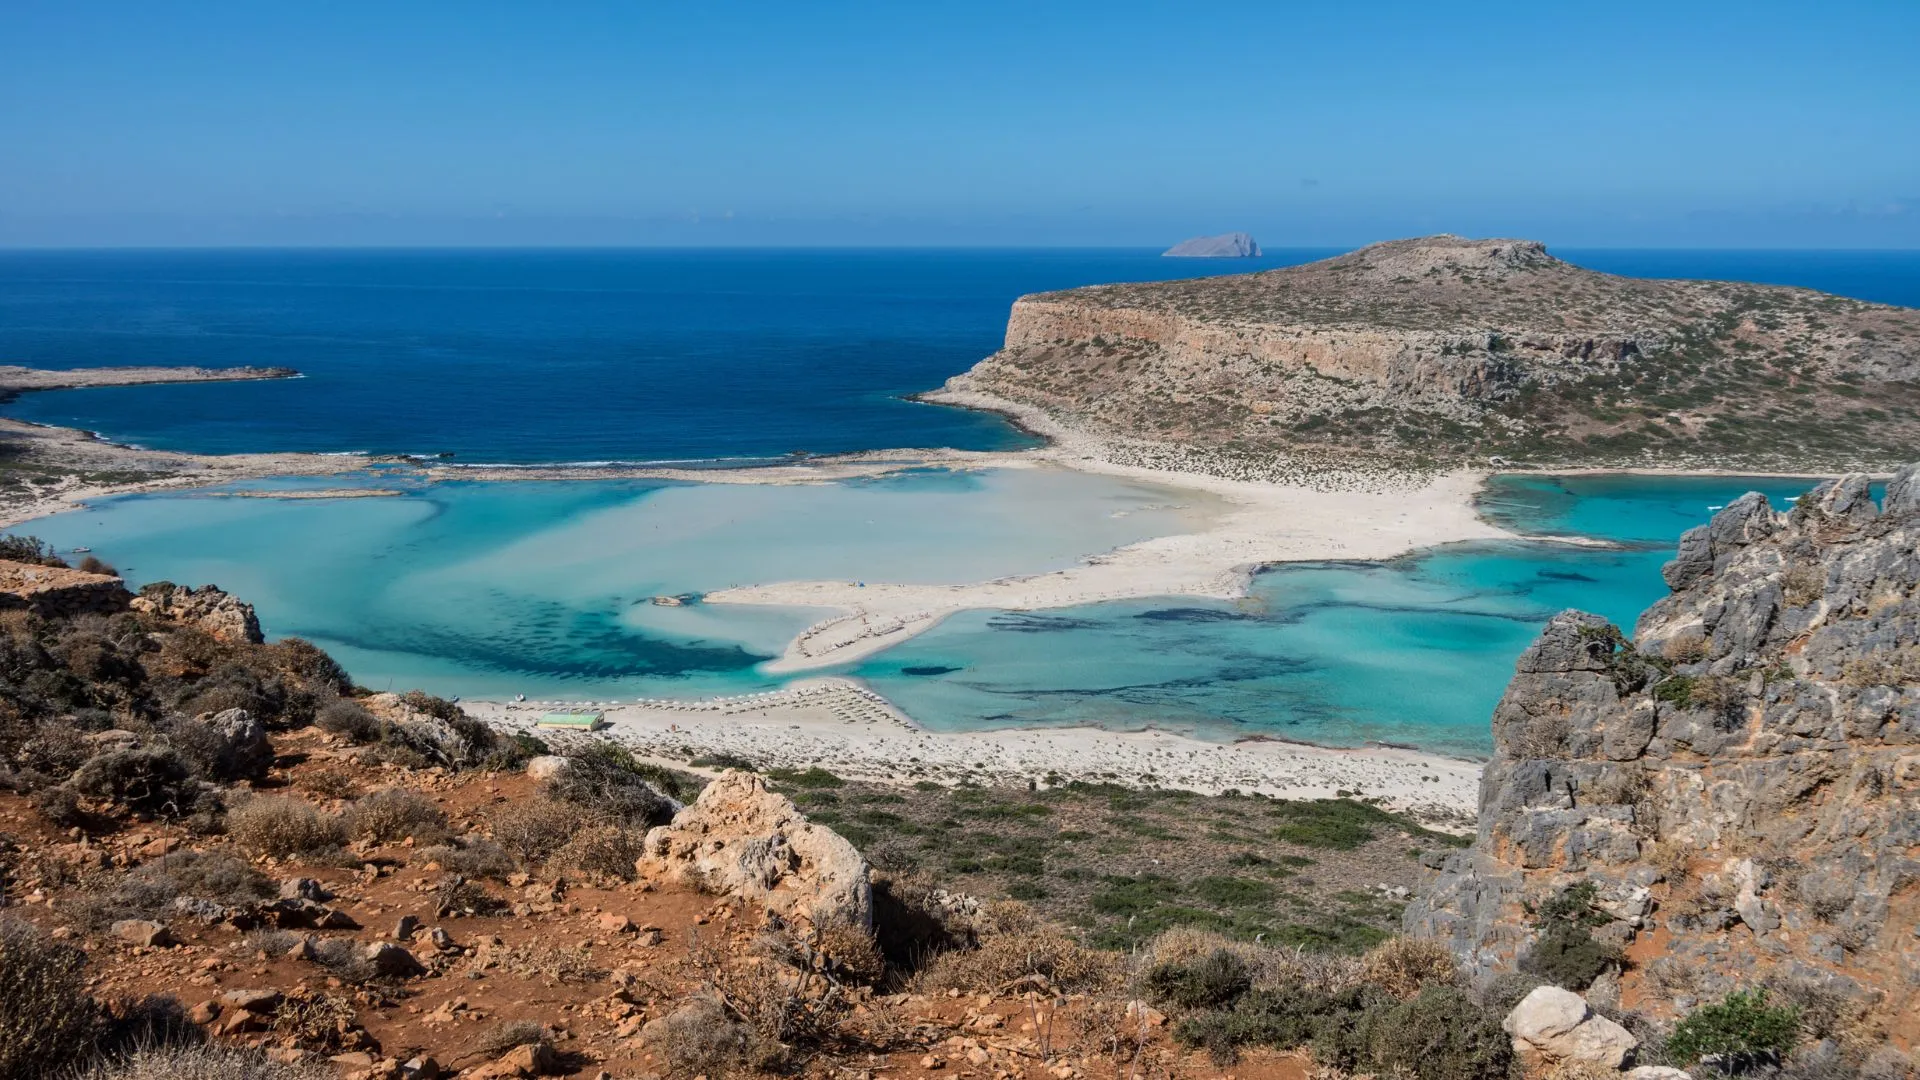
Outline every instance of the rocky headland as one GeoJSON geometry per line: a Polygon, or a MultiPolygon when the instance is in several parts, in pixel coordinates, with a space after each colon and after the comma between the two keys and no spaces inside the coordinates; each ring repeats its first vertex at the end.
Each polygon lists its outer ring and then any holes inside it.
{"type": "Polygon", "coordinates": [[[1920,311],[1868,303],[1802,289],[1728,282],[1647,280],[1593,272],[1556,259],[1539,242],[1434,236],[1372,245],[1329,260],[1248,275],[1091,287],[1022,297],[1013,306],[1004,347],[928,399],[1040,414],[1061,426],[1110,443],[1113,459],[1233,474],[1274,458],[1347,469],[1506,460],[1537,467],[1606,467],[1823,472],[1890,469],[1920,447],[1920,311]]]}

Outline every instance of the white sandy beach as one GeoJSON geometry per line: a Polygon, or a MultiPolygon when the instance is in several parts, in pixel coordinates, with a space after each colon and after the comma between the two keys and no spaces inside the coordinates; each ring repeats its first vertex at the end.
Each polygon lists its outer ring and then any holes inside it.
{"type": "MultiPolygon", "coordinates": [[[[1472,499],[1485,475],[1476,471],[1451,472],[1395,491],[1328,490],[1160,471],[1101,462],[1091,470],[1212,495],[1227,506],[1203,531],[1153,538],[1089,557],[1080,565],[1063,570],[957,585],[840,581],[792,581],[721,590],[706,595],[708,603],[784,605],[834,609],[837,613],[806,628],[766,670],[773,673],[802,672],[847,662],[881,651],[926,630],[954,612],[979,608],[1033,610],[1140,597],[1187,596],[1234,599],[1245,595],[1255,570],[1270,563],[1307,560],[1381,560],[1436,544],[1513,536],[1478,518],[1472,499]]],[[[1087,469],[1086,461],[1064,457],[1058,464],[1087,469]]]]}
{"type": "MultiPolygon", "coordinates": [[[[800,680],[783,690],[731,700],[605,704],[595,707],[611,725],[601,734],[663,764],[684,768],[695,757],[732,755],[762,768],[819,766],[844,777],[899,783],[917,782],[1051,785],[1075,781],[1161,786],[1210,793],[1231,789],[1287,798],[1315,798],[1358,793],[1442,825],[1470,820],[1476,801],[1481,764],[1396,748],[1338,749],[1264,740],[1220,744],[1162,731],[1118,732],[1086,728],[1050,728],[937,733],[919,729],[883,699],[848,679],[824,678],[800,680]]],[[[468,713],[506,729],[528,731],[541,714],[553,708],[580,709],[581,703],[462,701],[468,713]]]]}

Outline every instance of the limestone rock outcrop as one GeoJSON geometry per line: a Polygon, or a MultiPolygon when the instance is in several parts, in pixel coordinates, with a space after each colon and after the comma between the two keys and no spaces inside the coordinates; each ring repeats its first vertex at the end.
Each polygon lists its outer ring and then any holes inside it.
{"type": "Polygon", "coordinates": [[[196,588],[184,587],[162,582],[146,586],[128,605],[135,610],[203,630],[219,642],[262,644],[264,638],[258,618],[252,605],[236,598],[214,586],[196,588]]]}
{"type": "Polygon", "coordinates": [[[1525,654],[1493,717],[1495,755],[1483,774],[1478,835],[1471,849],[1450,856],[1405,914],[1408,932],[1445,941],[1479,975],[1510,967],[1536,943],[1536,911],[1572,885],[1590,891],[1598,940],[1629,952],[1627,981],[1648,989],[1647,1006],[1678,1011],[1736,988],[1781,980],[1816,983],[1849,995],[1910,1003],[1920,982],[1920,467],[1909,466],[1889,482],[1884,507],[1873,503],[1868,476],[1854,475],[1822,484],[1781,513],[1758,494],[1746,495],[1685,536],[1663,574],[1672,591],[1641,615],[1631,641],[1600,617],[1571,611],[1555,617],[1525,654]]]}
{"type": "Polygon", "coordinates": [[[1503,1020],[1503,1029],[1513,1037],[1516,1052],[1533,1052],[1556,1062],[1573,1061],[1590,1063],[1618,1070],[1639,1041],[1616,1022],[1592,1012],[1585,1000],[1576,994],[1555,986],[1541,986],[1528,993],[1503,1020]]]}
{"type": "Polygon", "coordinates": [[[728,771],[708,785],[694,802],[679,812],[671,823],[649,830],[637,869],[643,877],[695,884],[714,892],[753,900],[784,916],[801,918],[818,927],[842,925],[871,929],[873,908],[870,865],[852,844],[828,828],[808,821],[787,797],[770,791],[762,778],[740,771],[728,771]]]}

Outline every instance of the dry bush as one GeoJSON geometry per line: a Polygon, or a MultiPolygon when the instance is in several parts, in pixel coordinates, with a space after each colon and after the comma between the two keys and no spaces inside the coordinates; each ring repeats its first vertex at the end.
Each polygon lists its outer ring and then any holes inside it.
{"type": "Polygon", "coordinates": [[[1397,998],[1406,999],[1414,997],[1427,987],[1451,985],[1458,981],[1459,974],[1455,957],[1446,947],[1432,940],[1394,936],[1362,956],[1360,977],[1362,981],[1378,986],[1397,998]]]}
{"type": "Polygon", "coordinates": [[[345,738],[350,742],[358,744],[374,742],[379,739],[382,728],[380,721],[370,712],[358,703],[347,699],[336,699],[325,704],[316,713],[314,724],[325,731],[345,738]]]}
{"type": "Polygon", "coordinates": [[[1689,630],[1676,635],[1662,643],[1660,647],[1661,656],[1666,660],[1676,664],[1696,662],[1707,658],[1710,650],[1708,639],[1698,630],[1689,630]]]}
{"type": "Polygon", "coordinates": [[[306,790],[325,798],[345,800],[357,797],[365,790],[355,773],[343,768],[323,768],[303,773],[298,780],[299,785],[306,790]]]}
{"type": "Polygon", "coordinates": [[[168,748],[154,749],[141,748],[110,751],[91,758],[76,771],[69,782],[76,792],[109,801],[135,812],[177,816],[191,812],[199,794],[190,765],[176,752],[168,748]]]}
{"type": "Polygon", "coordinates": [[[1188,966],[1203,957],[1220,952],[1230,953],[1246,967],[1254,989],[1270,989],[1300,986],[1329,993],[1355,985],[1362,980],[1361,958],[1342,954],[1314,953],[1292,948],[1278,948],[1230,938],[1212,931],[1188,927],[1175,927],[1157,935],[1142,947],[1136,958],[1136,972],[1144,972],[1160,966],[1188,966]]]}
{"type": "Polygon", "coordinates": [[[510,909],[511,905],[487,891],[483,886],[455,874],[446,878],[437,886],[432,895],[438,917],[481,916],[499,915],[510,909]]]}
{"type": "Polygon", "coordinates": [[[359,1030],[352,1002],[345,996],[304,986],[289,991],[274,1013],[273,1030],[288,1037],[303,1049],[332,1053],[359,1043],[364,1033],[359,1030]]]}
{"type": "Polygon", "coordinates": [[[470,835],[418,851],[413,863],[420,866],[436,865],[442,870],[465,878],[503,880],[516,869],[516,864],[504,848],[490,840],[470,835]]]}
{"type": "Polygon", "coordinates": [[[550,856],[550,864],[595,880],[632,881],[636,876],[635,863],[644,852],[645,833],[616,825],[606,825],[586,829],[578,833],[550,856]]]}
{"type": "Polygon", "coordinates": [[[35,1080],[61,1072],[91,1049],[101,1030],[102,1019],[99,1008],[88,994],[82,969],[86,958],[82,950],[54,941],[30,923],[0,916],[0,1075],[13,1080],[35,1080]]]}
{"type": "Polygon", "coordinates": [[[779,1044],[770,1045],[753,1027],[732,1016],[720,1001],[710,996],[694,996],[660,1021],[648,1041],[657,1046],[670,1076],[722,1076],[769,1072],[782,1063],[784,1055],[779,1044]]]}
{"type": "Polygon", "coordinates": [[[257,1049],[217,1045],[140,1047],[125,1055],[97,1065],[80,1075],[80,1080],[335,1080],[336,1072],[329,1067],[315,1062],[287,1063],[271,1057],[257,1049]]]}
{"type": "Polygon", "coordinates": [[[518,1046],[536,1044],[548,1041],[548,1032],[540,1023],[524,1019],[503,1022],[494,1026],[482,1035],[475,1045],[475,1051],[488,1057],[496,1058],[518,1046]]]}
{"type": "Polygon", "coordinates": [[[254,796],[231,810],[227,817],[227,833],[243,847],[256,853],[280,858],[322,855],[341,848],[346,839],[346,833],[337,817],[321,813],[304,801],[286,797],[254,796]]]}
{"type": "Polygon", "coordinates": [[[1509,757],[1516,760],[1533,759],[1559,759],[1567,757],[1571,734],[1569,723],[1565,717],[1555,715],[1531,718],[1519,726],[1519,730],[1511,737],[1506,748],[1509,757]]]}
{"type": "Polygon", "coordinates": [[[1695,851],[1691,846],[1669,838],[1663,838],[1653,842],[1647,849],[1646,862],[1660,871],[1666,881],[1676,887],[1685,882],[1691,873],[1691,864],[1695,851]]]}
{"type": "Polygon", "coordinates": [[[1060,991],[1092,991],[1117,984],[1125,967],[1119,955],[1087,947],[1059,927],[1043,921],[1022,903],[1006,901],[990,906],[975,924],[979,942],[974,948],[947,952],[935,958],[919,976],[929,988],[989,992],[1035,977],[1060,991]]]}
{"type": "Polygon", "coordinates": [[[1545,1071],[1541,1080],[1619,1080],[1621,1072],[1598,1063],[1569,1059],[1554,1064],[1545,1071]]]}
{"type": "Polygon", "coordinates": [[[342,814],[342,826],[354,839],[385,843],[399,842],[410,837],[418,843],[433,843],[448,838],[446,814],[429,799],[416,792],[400,788],[383,788],[358,800],[342,814]]]}
{"type": "Polygon", "coordinates": [[[1788,568],[1781,576],[1783,600],[1787,607],[1799,607],[1814,603],[1824,595],[1825,585],[1825,572],[1816,564],[1798,564],[1788,568]]]}
{"type": "Polygon", "coordinates": [[[331,974],[349,984],[359,984],[371,980],[376,973],[365,957],[365,946],[356,940],[345,938],[335,938],[316,942],[313,948],[313,961],[331,974]]]}
{"type": "Polygon", "coordinates": [[[564,846],[576,833],[599,824],[587,811],[577,806],[540,798],[503,806],[490,815],[489,824],[493,839],[524,865],[530,865],[541,861],[564,846]]]}

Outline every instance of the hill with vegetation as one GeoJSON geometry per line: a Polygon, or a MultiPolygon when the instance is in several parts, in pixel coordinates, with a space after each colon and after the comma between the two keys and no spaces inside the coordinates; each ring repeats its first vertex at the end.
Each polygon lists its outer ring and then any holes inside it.
{"type": "Polygon", "coordinates": [[[1069,429],[1116,442],[1118,458],[1153,463],[1156,446],[1219,459],[1283,456],[1334,463],[1485,463],[1490,456],[1536,466],[1621,466],[1772,470],[1887,470],[1920,451],[1920,310],[1868,303],[1804,289],[1728,282],[1647,280],[1600,273],[1557,260],[1539,242],[1434,236],[1372,245],[1333,259],[1253,274],[1153,283],[1106,285],[1022,297],[1013,307],[1004,348],[946,386],[951,401],[977,395],[1040,412],[1069,429]]]}

